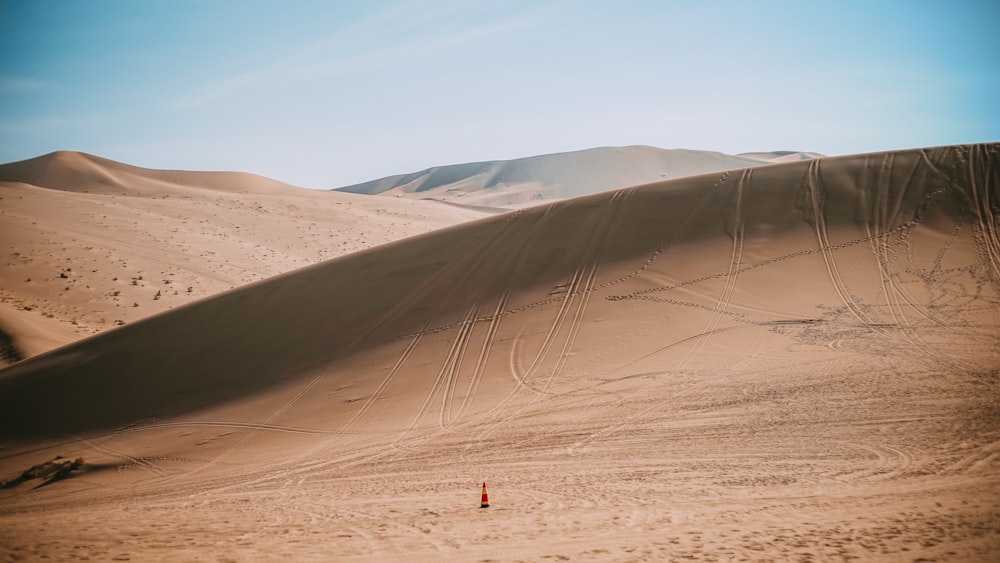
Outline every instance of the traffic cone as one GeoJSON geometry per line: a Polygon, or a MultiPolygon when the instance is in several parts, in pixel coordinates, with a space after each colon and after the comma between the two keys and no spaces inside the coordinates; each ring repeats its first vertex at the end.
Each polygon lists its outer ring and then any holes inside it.
{"type": "Polygon", "coordinates": [[[481,508],[488,508],[489,506],[488,492],[487,491],[486,483],[484,481],[482,488],[482,493],[481,508]]]}

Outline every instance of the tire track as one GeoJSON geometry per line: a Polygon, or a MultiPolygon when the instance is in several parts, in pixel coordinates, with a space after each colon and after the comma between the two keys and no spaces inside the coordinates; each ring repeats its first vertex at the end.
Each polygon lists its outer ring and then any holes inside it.
{"type": "MultiPolygon", "coordinates": [[[[560,306],[539,348],[531,362],[522,375],[512,374],[517,383],[511,391],[493,407],[484,414],[491,417],[495,416],[520,393],[526,390],[534,392],[540,392],[532,388],[529,384],[537,371],[548,354],[557,334],[562,327],[569,310],[569,306],[575,298],[581,277],[581,268],[578,267],[573,273],[568,284],[568,288],[561,298],[560,306]]],[[[513,359],[510,363],[513,367],[513,359]]]]}
{"type": "Polygon", "coordinates": [[[161,485],[180,479],[190,477],[220,463],[254,438],[280,416],[319,382],[325,376],[325,372],[314,378],[261,423],[257,423],[256,427],[247,428],[247,433],[234,444],[223,452],[207,462],[186,472],[166,478],[161,485]]]}
{"type": "MultiPolygon", "coordinates": [[[[438,422],[439,431],[447,431],[469,406],[473,397],[474,389],[478,388],[498,331],[504,310],[511,294],[514,275],[519,265],[519,260],[515,260],[514,267],[505,269],[502,273],[503,287],[493,314],[484,317],[480,315],[481,303],[474,303],[462,321],[441,328],[445,330],[458,327],[458,334],[423,404],[411,423],[401,434],[401,438],[413,431],[432,403],[441,387],[441,409],[438,422]],[[460,382],[461,367],[478,323],[484,321],[489,322],[477,359],[477,363],[470,378],[467,392],[457,410],[453,414],[454,398],[460,382]]],[[[479,251],[471,268],[477,269],[486,265],[494,255],[510,248],[510,237],[498,235],[497,239],[503,244],[497,246],[496,252],[479,251]]],[[[517,250],[521,250],[529,244],[543,220],[550,213],[548,208],[538,220],[517,237],[523,242],[517,250]]],[[[434,329],[426,332],[437,332],[442,329],[434,329]]],[[[520,257],[524,252],[518,252],[516,256],[520,257]]]]}
{"type": "Polygon", "coordinates": [[[159,476],[164,476],[168,474],[164,469],[150,460],[150,458],[133,456],[121,451],[116,450],[97,443],[93,440],[85,440],[84,443],[91,448],[107,455],[117,458],[126,460],[128,464],[118,467],[119,472],[124,468],[134,467],[148,470],[159,476]]]}
{"type": "Polygon", "coordinates": [[[590,231],[575,269],[568,284],[555,317],[531,363],[521,376],[513,375],[519,383],[507,395],[484,415],[494,420],[476,439],[480,441],[500,427],[516,417],[516,413],[507,412],[505,416],[500,416],[509,403],[527,389],[537,393],[536,402],[549,393],[570,354],[583,320],[590,297],[595,288],[601,260],[606,251],[606,246],[622,205],[635,193],[633,188],[615,191],[606,203],[596,226],[590,231]],[[560,354],[548,375],[537,390],[532,389],[531,384],[551,350],[559,334],[563,331],[567,317],[571,317],[567,336],[560,354]]]}
{"type": "Polygon", "coordinates": [[[413,337],[404,350],[390,369],[386,376],[353,416],[345,423],[337,433],[342,434],[348,431],[362,416],[366,414],[373,404],[381,397],[383,392],[393,381],[422,338],[423,334],[419,333],[413,337]]]}
{"type": "Polygon", "coordinates": [[[443,430],[447,430],[453,420],[451,412],[462,364],[469,346],[480,309],[478,304],[471,307],[460,331],[440,373],[439,378],[443,375],[443,387],[441,401],[441,411],[439,417],[439,427],[443,430]]]}
{"type": "MultiPolygon", "coordinates": [[[[524,325],[515,337],[512,343],[510,353],[508,359],[508,365],[510,373],[515,382],[515,385],[519,387],[525,384],[518,374],[526,369],[517,361],[520,357],[520,349],[524,343],[524,334],[528,325],[524,325]]],[[[525,388],[533,392],[535,391],[529,387],[525,388]]]]}
{"type": "MultiPolygon", "coordinates": [[[[886,224],[892,222],[892,218],[898,211],[898,200],[895,209],[888,210],[886,200],[893,184],[891,176],[894,169],[895,155],[891,153],[881,157],[881,161],[877,167],[872,161],[874,156],[867,157],[862,169],[864,173],[860,182],[859,197],[861,205],[867,216],[863,222],[864,230],[869,236],[883,231],[886,224]],[[868,177],[870,170],[876,170],[874,179],[868,177]],[[868,201],[872,194],[877,195],[868,201]]],[[[906,299],[894,282],[894,275],[890,257],[887,251],[888,244],[884,242],[875,243],[874,239],[869,244],[879,271],[880,290],[886,301],[886,307],[892,319],[892,323],[900,328],[909,339],[913,340],[910,327],[902,310],[899,300],[908,301],[913,308],[922,312],[922,308],[906,299]]],[[[911,171],[906,184],[912,181],[913,171],[911,171]]],[[[900,238],[900,242],[905,242],[905,231],[900,238]]]]}
{"type": "MultiPolygon", "coordinates": [[[[469,252],[448,263],[426,279],[361,335],[349,344],[340,355],[345,355],[359,346],[378,329],[386,325],[400,314],[427,300],[429,294],[439,286],[442,280],[453,279],[461,279],[460,272],[481,266],[490,254],[489,250],[495,246],[504,244],[506,233],[513,228],[524,214],[523,209],[510,214],[500,228],[494,229],[473,245],[469,252]]],[[[395,379],[405,362],[416,348],[423,336],[440,331],[426,329],[434,315],[447,300],[448,294],[442,291],[439,297],[430,308],[423,327],[416,332],[389,340],[394,341],[410,337],[410,342],[405,348],[389,372],[360,410],[338,433],[342,433],[358,422],[395,379]]],[[[328,446],[333,436],[302,452],[297,458],[304,458],[328,446]]],[[[307,387],[311,388],[334,370],[328,369],[320,373],[307,387]]]]}
{"type": "Polygon", "coordinates": [[[839,441],[844,446],[852,450],[864,452],[874,457],[874,466],[868,466],[851,471],[834,474],[832,477],[841,481],[873,480],[891,480],[899,477],[914,464],[914,456],[907,451],[898,447],[881,444],[839,441]]]}
{"type": "MultiPolygon", "coordinates": [[[[975,363],[971,363],[951,348],[943,348],[931,345],[922,335],[920,328],[907,322],[903,309],[904,305],[917,312],[933,326],[947,330],[959,330],[959,327],[940,318],[930,310],[920,305],[908,290],[898,282],[899,276],[889,270],[885,282],[887,302],[893,315],[903,320],[899,323],[905,337],[919,350],[925,353],[946,368],[966,372],[972,372],[977,370],[975,363]]],[[[946,253],[952,246],[967,220],[968,214],[967,207],[959,210],[955,219],[955,226],[933,259],[930,271],[919,268],[913,255],[913,245],[906,239],[907,231],[899,238],[906,250],[904,270],[920,279],[928,295],[929,307],[937,311],[941,310],[937,303],[937,295],[942,295],[940,288],[940,277],[943,272],[942,262],[946,253]]],[[[925,164],[921,169],[928,170],[940,176],[941,172],[932,166],[925,165],[929,158],[923,150],[918,164],[925,164]]],[[[891,268],[890,256],[883,252],[879,265],[887,270],[891,268]]],[[[970,170],[969,186],[975,192],[974,170],[970,170]]],[[[914,182],[915,173],[911,172],[905,181],[914,182]]],[[[942,189],[950,184],[941,179],[942,189]]],[[[931,184],[939,180],[935,178],[924,183],[931,184]]],[[[958,151],[960,163],[962,151],[958,151]]]]}
{"type": "Polygon", "coordinates": [[[503,292],[491,317],[473,372],[467,393],[455,416],[460,419],[468,410],[483,378],[489,358],[492,352],[500,325],[502,311],[506,308],[511,294],[511,286],[509,279],[507,286],[503,292]]]}
{"type": "MultiPolygon", "coordinates": [[[[731,301],[737,282],[743,257],[745,234],[745,223],[743,215],[743,203],[744,191],[749,189],[753,169],[748,168],[743,170],[734,188],[733,215],[733,243],[729,267],[721,293],[711,316],[700,334],[709,336],[715,333],[722,318],[731,301]]],[[[678,369],[686,365],[690,360],[700,354],[709,338],[696,338],[695,343],[681,359],[674,365],[678,369]]]]}
{"type": "Polygon", "coordinates": [[[473,305],[467,312],[464,319],[459,326],[459,330],[421,405],[412,420],[393,442],[394,447],[405,439],[411,432],[415,430],[434,402],[440,399],[440,410],[438,416],[438,426],[440,430],[446,430],[451,423],[450,411],[462,363],[472,335],[480,309],[477,305],[473,305]]]}
{"type": "MultiPolygon", "coordinates": [[[[572,353],[579,332],[591,297],[595,288],[598,272],[607,250],[607,246],[617,224],[616,218],[619,214],[624,201],[634,193],[634,189],[628,188],[614,193],[607,203],[608,210],[600,225],[599,231],[594,234],[596,244],[587,246],[594,249],[593,253],[588,257],[584,252],[583,263],[588,265],[581,284],[575,290],[579,297],[579,302],[570,323],[569,331],[560,354],[548,377],[540,389],[543,394],[549,393],[558,377],[562,372],[569,357],[572,353]]],[[[568,292],[573,293],[574,289],[571,285],[568,292]]]]}
{"type": "Polygon", "coordinates": [[[141,431],[174,428],[205,427],[212,427],[248,429],[299,434],[335,434],[335,431],[287,426],[258,423],[251,423],[231,421],[179,421],[177,422],[161,423],[146,425],[132,431],[141,431]]]}
{"type": "Polygon", "coordinates": [[[576,298],[582,274],[581,270],[577,269],[573,274],[569,283],[567,291],[562,299],[558,310],[544,337],[540,347],[525,372],[518,378],[521,384],[513,389],[508,396],[503,399],[498,407],[504,406],[517,395],[529,386],[544,360],[548,355],[556,337],[563,327],[571,305],[576,298]]]}
{"type": "Polygon", "coordinates": [[[592,239],[588,241],[580,262],[587,267],[576,287],[570,286],[567,293],[581,298],[573,315],[563,348],[553,368],[541,389],[543,394],[548,394],[565,367],[566,362],[571,354],[584,319],[592,294],[597,288],[598,273],[613,237],[620,223],[616,220],[622,213],[622,209],[635,193],[635,188],[627,188],[616,191],[609,199],[599,224],[592,232],[592,239]]]}
{"type": "MultiPolygon", "coordinates": [[[[830,244],[828,230],[825,220],[825,203],[821,187],[822,183],[820,165],[821,159],[816,159],[809,164],[804,182],[804,186],[809,197],[812,211],[812,224],[822,258],[833,288],[846,307],[847,311],[869,330],[878,334],[890,342],[902,343],[898,336],[882,328],[883,324],[879,319],[870,317],[863,307],[855,299],[844,281],[834,255],[835,245],[830,244]]],[[[874,240],[873,235],[862,238],[874,240]]]]}
{"type": "Polygon", "coordinates": [[[813,211],[812,223],[824,263],[834,289],[853,316],[863,324],[875,324],[873,320],[868,317],[851,295],[842,278],[834,256],[828,236],[828,231],[825,221],[825,203],[821,189],[822,181],[820,175],[820,159],[809,162],[804,186],[807,191],[813,211]]]}
{"type": "MultiPolygon", "coordinates": [[[[891,255],[888,251],[889,245],[884,243],[869,243],[878,267],[880,290],[886,301],[886,308],[899,332],[913,349],[951,369],[968,370],[970,366],[933,346],[921,337],[920,333],[905,315],[904,306],[917,313],[925,319],[938,326],[947,328],[946,324],[933,317],[904,287],[897,283],[898,274],[893,271],[891,255]]],[[[863,209],[870,211],[870,216],[863,224],[868,235],[885,230],[898,214],[901,196],[897,200],[893,208],[889,209],[886,200],[892,188],[892,172],[896,169],[894,152],[882,157],[879,167],[868,163],[873,157],[869,157],[863,170],[877,170],[874,178],[862,178],[860,196],[863,209]],[[869,202],[867,197],[870,193],[883,194],[886,198],[874,198],[869,202]]],[[[903,231],[897,241],[907,249],[905,270],[917,271],[908,237],[909,231],[903,231]]],[[[904,178],[904,187],[910,186],[914,181],[920,164],[919,160],[904,178]]],[[[939,265],[944,248],[936,256],[939,265]]],[[[950,246],[953,236],[945,243],[950,246]]],[[[924,278],[925,284],[930,280],[924,278]]]]}
{"type": "MultiPolygon", "coordinates": [[[[888,252],[889,242],[885,242],[878,244],[870,243],[883,279],[883,290],[891,308],[894,304],[897,311],[891,311],[894,317],[904,319],[900,324],[905,324],[906,317],[899,302],[891,303],[886,286],[911,309],[931,323],[946,329],[947,324],[934,316],[928,308],[921,305],[917,299],[901,284],[897,283],[899,276],[892,269],[891,258],[888,252]]],[[[878,192],[888,192],[891,185],[891,175],[896,154],[884,156],[879,175],[882,181],[877,178],[871,182],[862,182],[861,198],[871,191],[863,189],[874,183],[877,188],[884,188],[878,192]]],[[[865,222],[866,232],[870,235],[889,230],[887,226],[895,221],[898,214],[899,202],[891,217],[883,219],[884,213],[880,211],[876,203],[866,206],[862,200],[863,208],[872,210],[872,228],[865,222]]],[[[900,232],[899,243],[905,244],[908,251],[908,261],[904,269],[916,274],[920,277],[908,238],[911,228],[900,232]]],[[[924,160],[918,160],[908,174],[903,185],[907,187],[917,182],[917,171],[928,168],[919,166],[924,160]]],[[[939,250],[934,262],[939,269],[945,252],[953,243],[958,232],[957,228],[946,241],[944,248],[939,250]]],[[[957,220],[958,227],[962,224],[964,213],[960,213],[957,220]]],[[[924,277],[925,286],[929,285],[930,278],[924,277]]],[[[928,296],[933,295],[932,289],[927,286],[928,296]]],[[[870,167],[864,167],[866,172],[870,167]]]]}
{"type": "MultiPolygon", "coordinates": [[[[462,320],[432,329],[424,328],[407,336],[412,340],[427,335],[457,328],[459,332],[434,381],[423,403],[409,425],[400,432],[389,444],[390,448],[397,451],[410,449],[407,444],[424,442],[443,432],[448,432],[465,413],[474,399],[475,393],[483,377],[506,308],[510,298],[524,248],[530,243],[550,211],[550,206],[527,229],[515,230],[514,240],[520,240],[520,245],[511,244],[510,237],[499,236],[495,238],[504,243],[496,251],[510,253],[516,258],[513,266],[504,269],[498,279],[503,280],[503,288],[493,314],[486,316],[480,315],[481,308],[479,301],[472,307],[462,320]],[[469,381],[467,393],[456,409],[454,397],[460,382],[461,366],[472,342],[476,326],[479,322],[489,322],[477,359],[477,362],[469,381]],[[441,406],[437,430],[426,436],[410,437],[436,400],[441,400],[441,406]]],[[[468,268],[477,268],[488,263],[495,254],[484,249],[474,255],[474,264],[469,264],[468,268]]],[[[381,452],[374,457],[386,457],[381,452]]]]}
{"type": "MultiPolygon", "coordinates": [[[[501,238],[524,214],[524,210],[518,210],[510,214],[505,220],[505,225],[487,237],[476,246],[472,248],[468,254],[447,264],[425,280],[387,313],[380,318],[378,322],[365,332],[353,345],[358,344],[390,321],[395,319],[400,313],[411,308],[418,303],[426,301],[429,292],[444,279],[459,274],[466,269],[466,260],[471,256],[473,260],[479,259],[491,245],[501,238]]],[[[426,322],[424,327],[416,332],[395,337],[392,341],[400,340],[441,331],[458,325],[458,323],[437,329],[428,330],[426,322]]],[[[435,305],[440,306],[440,300],[435,305]]]]}
{"type": "Polygon", "coordinates": [[[933,260],[929,271],[918,271],[918,275],[922,278],[924,284],[928,291],[929,306],[937,308],[937,300],[944,297],[944,291],[933,291],[932,287],[939,284],[938,280],[945,272],[943,265],[944,257],[954,244],[959,234],[963,228],[968,217],[967,213],[963,212],[957,217],[955,226],[942,246],[938,251],[933,260]]]}
{"type": "Polygon", "coordinates": [[[984,247],[981,253],[981,258],[988,268],[989,272],[988,276],[996,289],[1000,292],[1000,234],[998,234],[997,218],[1000,214],[1000,202],[990,201],[995,195],[995,187],[991,184],[996,180],[990,172],[996,169],[987,165],[991,160],[987,152],[991,150],[984,145],[973,145],[969,150],[969,156],[965,159],[978,230],[984,247]]]}
{"type": "Polygon", "coordinates": [[[975,446],[972,452],[968,453],[950,464],[943,469],[946,474],[958,474],[962,475],[978,471],[987,471],[997,463],[1000,459],[1000,442],[995,441],[975,446]]]}
{"type": "MultiPolygon", "coordinates": [[[[594,286],[594,290],[601,289],[627,281],[643,273],[656,261],[669,245],[669,236],[647,259],[639,268],[619,278],[606,281],[594,286]]],[[[507,316],[558,302],[562,302],[565,298],[565,294],[562,296],[540,300],[514,308],[505,310],[498,314],[501,316],[507,316]]],[[[456,322],[451,324],[429,329],[428,333],[440,332],[457,327],[460,323],[456,322]]],[[[709,191],[713,190],[723,183],[733,171],[726,171],[709,191]]],[[[629,187],[618,191],[627,191],[630,196],[636,191],[639,187],[629,187]]],[[[710,276],[703,279],[692,280],[683,284],[695,283],[719,276],[710,276]]],[[[702,201],[697,207],[701,207],[711,198],[706,194],[702,201]]],[[[559,202],[564,208],[576,203],[571,201],[559,202]]],[[[696,213],[692,212],[683,224],[687,224],[696,213]]],[[[493,316],[476,319],[480,321],[491,321],[493,316]]],[[[398,336],[397,339],[412,337],[413,333],[398,336]]],[[[642,292],[659,291],[658,287],[642,292]]],[[[546,214],[551,210],[553,206],[549,206],[546,210],[546,214]]],[[[614,300],[616,296],[612,296],[607,299],[614,300]]],[[[760,263],[757,267],[764,265],[760,263]]]]}
{"type": "MultiPolygon", "coordinates": [[[[485,250],[499,241],[502,242],[504,233],[516,222],[521,213],[516,212],[506,219],[502,228],[496,229],[484,236],[474,244],[471,252],[451,262],[430,276],[416,289],[412,291],[370,327],[344,348],[338,355],[343,356],[353,351],[378,329],[425,297],[427,292],[432,290],[438,285],[438,281],[462,270],[471,256],[472,261],[478,263],[486,253],[485,250]]],[[[250,428],[247,434],[231,447],[217,456],[213,461],[174,478],[187,477],[204,470],[230,456],[259,434],[262,429],[272,425],[275,420],[279,418],[335,370],[330,367],[321,371],[288,400],[274,411],[260,424],[263,428],[250,428]]],[[[325,448],[337,434],[333,435],[310,448],[306,449],[295,456],[296,460],[307,457],[319,449],[325,448]]],[[[446,296],[442,296],[435,305],[434,310],[438,308],[446,296]]]]}
{"type": "MultiPolygon", "coordinates": [[[[912,221],[888,232],[860,238],[831,246],[827,249],[819,248],[801,250],[761,261],[739,268],[737,273],[741,274],[774,263],[810,255],[823,253],[828,250],[839,250],[878,239],[890,237],[897,233],[916,225],[918,221],[912,221]]],[[[610,295],[605,298],[609,300],[616,301],[630,299],[640,299],[650,294],[668,291],[697,284],[702,282],[729,276],[731,272],[727,271],[703,276],[664,286],[649,288],[621,295],[610,295]]]]}
{"type": "Polygon", "coordinates": [[[704,332],[670,343],[631,361],[619,367],[614,369],[611,373],[619,372],[635,364],[672,348],[693,340],[703,339],[715,334],[735,330],[744,327],[738,326],[729,326],[727,327],[717,328],[709,332],[704,332]]]}
{"type": "MultiPolygon", "coordinates": [[[[457,269],[464,260],[457,260],[452,263],[452,268],[443,268],[430,277],[421,287],[418,291],[411,292],[413,299],[404,299],[402,303],[393,308],[391,312],[380,320],[372,327],[349,344],[342,354],[348,353],[361,343],[377,329],[400,312],[407,309],[406,303],[415,303],[425,288],[433,288],[433,281],[442,277],[450,270],[457,269]]],[[[334,370],[326,369],[313,378],[294,395],[280,407],[273,412],[262,424],[270,425],[330,374],[334,370]]],[[[218,460],[226,458],[255,437],[260,430],[254,428],[245,436],[228,450],[219,455],[218,460]]],[[[320,444],[299,455],[302,456],[308,455],[316,448],[326,445],[329,440],[325,440],[320,444]]],[[[484,243],[492,242],[497,236],[492,237],[484,237],[484,243]]],[[[368,403],[368,407],[379,397],[375,394],[368,403]]],[[[407,357],[412,350],[412,346],[403,352],[407,357]]],[[[388,384],[379,387],[379,394],[383,391],[388,384]]],[[[204,466],[192,472],[192,473],[203,469],[208,466],[204,466]]],[[[402,365],[403,360],[397,360],[397,364],[402,365]]]]}
{"type": "Polygon", "coordinates": [[[596,276],[597,265],[595,262],[587,273],[579,298],[579,302],[570,321],[569,330],[564,342],[563,347],[554,365],[540,390],[541,396],[536,397],[536,401],[549,392],[553,385],[565,367],[567,361],[573,350],[577,336],[582,325],[584,316],[592,293],[594,280],[596,276]]]}

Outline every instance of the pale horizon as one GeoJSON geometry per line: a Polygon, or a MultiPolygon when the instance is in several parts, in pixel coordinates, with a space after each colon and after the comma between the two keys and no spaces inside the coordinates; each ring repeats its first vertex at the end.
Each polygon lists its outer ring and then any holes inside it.
{"type": "Polygon", "coordinates": [[[1000,95],[1000,41],[993,31],[1000,9],[988,2],[772,3],[765,7],[722,1],[690,5],[676,2],[628,3],[507,2],[500,4],[455,2],[295,3],[293,9],[268,3],[175,3],[89,2],[65,4],[0,1],[2,60],[0,71],[0,162],[12,162],[59,150],[76,150],[147,168],[247,171],[305,187],[332,188],[446,164],[507,159],[609,146],[643,145],[737,153],[779,150],[811,151],[834,155],[1000,140],[1000,119],[995,102],[1000,95]]]}

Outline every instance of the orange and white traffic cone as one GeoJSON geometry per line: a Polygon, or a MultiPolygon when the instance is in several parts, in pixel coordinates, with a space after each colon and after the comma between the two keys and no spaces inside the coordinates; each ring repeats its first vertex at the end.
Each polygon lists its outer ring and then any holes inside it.
{"type": "Polygon", "coordinates": [[[484,481],[482,488],[482,493],[481,508],[488,508],[489,506],[488,492],[487,491],[486,483],[484,481]]]}

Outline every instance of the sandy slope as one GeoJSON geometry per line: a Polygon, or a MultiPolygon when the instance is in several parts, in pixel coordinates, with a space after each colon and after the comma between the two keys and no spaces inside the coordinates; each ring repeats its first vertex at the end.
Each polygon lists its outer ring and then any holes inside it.
{"type": "Polygon", "coordinates": [[[432,199],[474,206],[517,209],[563,199],[652,182],[770,163],[770,159],[760,157],[763,153],[755,153],[751,157],[731,156],[716,152],[680,149],[666,150],[648,146],[603,147],[579,151],[542,155],[511,160],[470,163],[436,167],[410,174],[393,176],[337,189],[343,192],[373,195],[377,194],[416,199],[432,199]]]}
{"type": "Polygon", "coordinates": [[[787,560],[988,561],[1000,556],[1000,145],[977,145],[805,161],[672,181],[576,199],[489,218],[308,267],[92,337],[0,371],[0,477],[14,481],[0,492],[0,549],[6,558],[185,560],[787,560]],[[63,481],[16,480],[21,471],[58,455],[86,460],[63,481]],[[488,482],[493,506],[479,510],[479,484],[488,482]]]}
{"type": "Polygon", "coordinates": [[[142,169],[81,153],[60,152],[0,167],[0,329],[11,336],[21,356],[31,356],[94,333],[188,303],[196,299],[340,255],[482,216],[481,212],[420,202],[377,201],[357,196],[298,188],[246,173],[169,171],[142,169]]]}
{"type": "Polygon", "coordinates": [[[767,163],[774,163],[791,162],[803,160],[810,160],[825,157],[822,154],[813,152],[791,151],[770,151],[768,152],[759,152],[741,153],[737,155],[738,157],[761,161],[767,163]]]}

